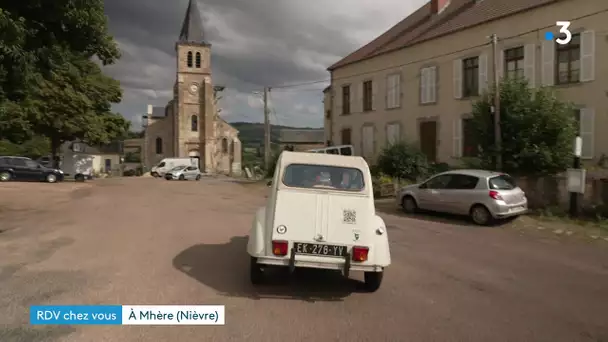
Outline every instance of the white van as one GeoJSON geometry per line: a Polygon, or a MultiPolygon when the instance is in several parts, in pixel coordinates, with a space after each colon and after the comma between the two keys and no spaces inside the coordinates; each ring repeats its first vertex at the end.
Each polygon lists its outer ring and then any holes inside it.
{"type": "Polygon", "coordinates": [[[61,164],[61,169],[67,177],[73,177],[77,181],[83,181],[86,179],[93,179],[94,168],[93,164],[94,156],[90,154],[71,151],[67,151],[63,156],[61,164]]]}
{"type": "Polygon", "coordinates": [[[354,149],[352,145],[341,145],[337,146],[332,146],[324,148],[316,149],[309,150],[308,152],[315,153],[334,154],[337,155],[354,156],[354,149]]]}
{"type": "Polygon", "coordinates": [[[341,270],[347,278],[352,270],[364,273],[365,286],[371,293],[380,287],[384,269],[391,264],[388,235],[384,221],[375,211],[372,181],[368,165],[363,158],[352,156],[332,156],[327,154],[283,151],[278,159],[266,205],[256,212],[249,235],[247,251],[250,256],[250,277],[253,284],[260,284],[266,276],[265,269],[271,267],[287,267],[291,272],[300,267],[341,270]]]}
{"type": "Polygon", "coordinates": [[[151,175],[155,177],[162,177],[170,170],[178,166],[190,166],[190,165],[198,167],[198,162],[199,162],[198,158],[165,158],[160,161],[158,165],[152,167],[151,171],[151,175]]]}

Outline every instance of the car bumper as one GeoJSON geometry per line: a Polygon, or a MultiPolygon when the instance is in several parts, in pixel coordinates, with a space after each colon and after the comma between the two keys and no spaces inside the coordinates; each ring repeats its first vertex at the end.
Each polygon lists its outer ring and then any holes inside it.
{"type": "Polygon", "coordinates": [[[375,265],[365,265],[352,262],[349,262],[349,266],[343,259],[332,258],[326,262],[298,260],[297,255],[292,265],[290,258],[270,257],[258,257],[257,260],[258,264],[276,266],[302,268],[329,269],[327,270],[340,270],[344,271],[347,266],[350,271],[378,272],[383,270],[383,267],[375,265]]]}
{"type": "Polygon", "coordinates": [[[501,203],[495,203],[490,209],[492,216],[497,219],[512,217],[517,216],[524,214],[528,211],[528,206],[527,201],[514,204],[507,204],[503,202],[501,203]]]}
{"type": "Polygon", "coordinates": [[[165,174],[163,177],[168,180],[175,180],[179,179],[179,176],[181,175],[165,174]]]}

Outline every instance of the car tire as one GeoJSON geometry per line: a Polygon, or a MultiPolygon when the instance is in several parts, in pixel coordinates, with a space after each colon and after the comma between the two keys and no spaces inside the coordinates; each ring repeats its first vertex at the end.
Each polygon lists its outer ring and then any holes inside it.
{"type": "Polygon", "coordinates": [[[196,176],[196,180],[199,181],[201,179],[201,175],[200,174],[196,176]]]}
{"type": "Polygon", "coordinates": [[[250,280],[253,285],[257,285],[262,283],[263,281],[264,274],[262,269],[258,263],[257,262],[257,258],[251,257],[250,258],[250,280]]]}
{"type": "Polygon", "coordinates": [[[180,175],[179,178],[179,180],[185,180],[185,176],[184,175],[180,175]]]}
{"type": "Polygon", "coordinates": [[[5,182],[10,181],[12,177],[12,174],[9,172],[4,171],[6,172],[0,172],[0,181],[5,182]]]}
{"type": "Polygon", "coordinates": [[[45,176],[45,181],[49,183],[53,183],[57,182],[57,176],[53,174],[47,174],[46,178],[45,176]]]}
{"type": "Polygon", "coordinates": [[[78,182],[84,182],[85,180],[85,176],[81,174],[77,174],[75,177],[75,181],[78,182]]]}
{"type": "Polygon", "coordinates": [[[364,272],[364,279],[365,289],[369,292],[373,292],[377,291],[380,288],[383,278],[384,271],[379,271],[381,272],[364,272]]]}
{"type": "Polygon", "coordinates": [[[402,200],[402,208],[405,213],[410,213],[410,214],[418,212],[418,206],[416,201],[412,196],[406,195],[402,200]]]}
{"type": "Polygon", "coordinates": [[[478,204],[472,207],[470,211],[470,216],[473,222],[478,225],[483,226],[489,225],[492,221],[493,219],[491,214],[487,208],[484,205],[478,204]]]}

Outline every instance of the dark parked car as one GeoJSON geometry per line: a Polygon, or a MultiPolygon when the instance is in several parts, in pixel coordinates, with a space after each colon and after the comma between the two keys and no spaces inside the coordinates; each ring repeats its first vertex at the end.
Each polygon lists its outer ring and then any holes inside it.
{"type": "Polygon", "coordinates": [[[17,181],[43,181],[53,183],[60,181],[63,181],[64,177],[63,171],[46,167],[29,158],[13,156],[0,156],[0,181],[4,182],[12,180],[17,181]]]}

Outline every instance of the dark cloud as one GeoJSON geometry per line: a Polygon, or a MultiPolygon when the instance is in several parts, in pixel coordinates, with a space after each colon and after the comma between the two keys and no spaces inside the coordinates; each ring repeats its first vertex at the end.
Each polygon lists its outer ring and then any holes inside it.
{"type": "MultiPolygon", "coordinates": [[[[261,87],[310,81],[329,78],[326,67],[354,50],[361,44],[382,32],[424,2],[419,0],[407,5],[401,0],[384,0],[385,9],[368,0],[317,0],[297,1],[271,0],[200,0],[198,4],[204,22],[206,38],[212,43],[212,66],[214,82],[228,87],[223,103],[223,114],[229,120],[259,121],[262,117],[259,109],[252,105],[252,91],[261,87]],[[395,8],[403,9],[403,14],[395,14],[395,8]]],[[[175,78],[175,46],[187,5],[187,0],[106,0],[105,4],[111,31],[120,45],[123,56],[117,64],[106,68],[109,74],[120,80],[125,90],[124,101],[115,108],[131,119],[142,114],[147,103],[161,105],[169,99],[175,78]]],[[[317,90],[306,89],[300,92],[286,92],[276,95],[275,109],[284,124],[322,126],[322,88],[327,84],[317,84],[317,90]]]]}

